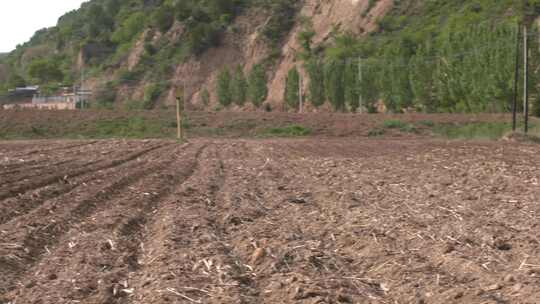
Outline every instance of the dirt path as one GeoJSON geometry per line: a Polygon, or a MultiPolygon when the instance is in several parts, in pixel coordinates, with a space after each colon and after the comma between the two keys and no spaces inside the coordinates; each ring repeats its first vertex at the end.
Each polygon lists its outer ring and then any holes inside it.
{"type": "Polygon", "coordinates": [[[127,141],[10,143],[1,146],[0,186],[0,303],[212,303],[540,303],[540,157],[538,146],[512,143],[450,142],[427,140],[312,139],[298,140],[211,140],[199,139],[183,145],[165,141],[127,141]]]}

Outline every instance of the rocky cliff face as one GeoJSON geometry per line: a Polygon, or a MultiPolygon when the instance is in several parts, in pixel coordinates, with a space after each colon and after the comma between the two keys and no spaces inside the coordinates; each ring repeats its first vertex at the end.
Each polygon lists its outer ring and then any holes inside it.
{"type": "MultiPolygon", "coordinates": [[[[376,29],[376,20],[385,13],[391,6],[393,0],[385,0],[377,1],[374,7],[369,7],[369,0],[334,0],[330,1],[312,0],[307,0],[304,5],[301,11],[301,15],[306,17],[311,21],[313,30],[315,34],[313,38],[313,45],[323,44],[329,40],[333,30],[337,30],[341,32],[350,32],[356,35],[360,35],[368,33],[376,29]]],[[[304,79],[307,79],[305,73],[301,68],[300,62],[297,62],[296,54],[300,48],[298,41],[298,35],[303,29],[301,22],[297,22],[287,39],[282,49],[282,58],[269,85],[269,89],[268,102],[276,106],[282,103],[285,86],[286,77],[289,70],[297,65],[304,79]]],[[[307,89],[307,82],[304,83],[307,89]]]]}
{"type": "MultiPolygon", "coordinates": [[[[236,19],[230,30],[226,32],[219,47],[211,48],[198,57],[187,61],[174,67],[174,76],[170,81],[171,85],[169,91],[162,96],[161,102],[167,105],[174,105],[177,88],[185,88],[189,108],[210,109],[217,107],[217,97],[215,91],[218,72],[223,68],[241,65],[246,73],[251,69],[253,65],[268,57],[272,50],[261,37],[261,30],[268,21],[270,16],[262,9],[252,8],[247,11],[236,19]],[[210,94],[210,102],[207,106],[202,103],[200,95],[203,90],[208,90],[210,94]]],[[[268,96],[266,102],[274,109],[282,109],[286,77],[289,70],[296,65],[300,68],[300,73],[305,76],[301,68],[301,63],[296,56],[299,49],[298,34],[305,28],[305,20],[312,24],[314,34],[313,45],[320,45],[330,41],[332,31],[350,32],[356,35],[362,35],[377,29],[376,20],[385,14],[392,5],[393,0],[381,0],[373,2],[368,0],[304,0],[299,10],[295,24],[280,44],[279,49],[280,54],[273,66],[268,72],[268,96]]],[[[145,38],[141,37],[127,58],[125,64],[130,70],[137,64],[143,52],[143,43],[145,38]]],[[[144,83],[140,83],[140,88],[120,90],[119,99],[141,99],[144,83]]],[[[168,39],[177,39],[181,36],[182,26],[176,23],[166,35],[168,39]]],[[[242,108],[249,111],[253,106],[248,104],[242,108]]],[[[155,36],[152,40],[156,41],[160,38],[155,36]]],[[[303,84],[307,86],[307,81],[303,84]]]]}
{"type": "MultiPolygon", "coordinates": [[[[264,7],[248,5],[220,33],[220,43],[213,47],[207,48],[201,53],[181,58],[174,57],[186,42],[185,38],[194,32],[188,30],[189,19],[182,21],[178,18],[164,31],[148,23],[153,17],[144,22],[128,43],[113,43],[116,37],[103,30],[99,37],[86,37],[94,30],[86,23],[99,21],[101,14],[96,8],[105,3],[115,3],[115,1],[93,0],[76,12],[66,15],[56,28],[39,32],[30,42],[12,54],[11,63],[22,76],[27,76],[28,65],[35,60],[44,58],[56,64],[71,76],[72,85],[79,85],[81,72],[86,73],[84,87],[100,93],[109,83],[114,83],[115,105],[120,107],[124,101],[141,101],[146,98],[147,88],[160,83],[159,99],[151,101],[153,106],[174,105],[178,88],[184,88],[187,99],[186,106],[196,109],[213,109],[218,107],[216,85],[219,72],[225,68],[232,69],[240,64],[246,76],[255,64],[265,63],[268,93],[265,102],[273,109],[283,109],[283,99],[287,73],[292,67],[297,66],[303,79],[307,79],[298,55],[301,46],[298,40],[299,34],[306,31],[306,23],[313,33],[312,42],[315,46],[331,45],[334,34],[348,32],[358,36],[376,30],[376,20],[385,14],[392,5],[393,0],[314,0],[290,1],[288,8],[294,7],[295,16],[291,18],[289,9],[285,18],[273,7],[277,2],[267,1],[264,7]],[[275,23],[285,22],[291,26],[281,30],[278,41],[270,42],[265,32],[269,24],[275,23]],[[209,91],[209,103],[202,102],[201,93],[209,91]],[[166,73],[154,68],[165,63],[166,73]],[[154,51],[148,60],[149,47],[154,51]],[[123,80],[123,75],[129,75],[128,80],[123,80]],[[77,32],[83,26],[84,32],[77,32]],[[64,36],[57,33],[71,33],[64,36]],[[76,22],[83,22],[78,27],[76,22]]],[[[127,21],[117,15],[105,4],[106,10],[110,16],[114,31],[122,30],[127,21]]],[[[152,15],[161,5],[155,4],[142,4],[141,8],[153,7],[147,14],[152,15]]],[[[254,106],[247,102],[241,110],[251,110],[254,106]]],[[[137,23],[131,23],[131,27],[137,28],[137,23]]],[[[6,69],[0,66],[0,74],[6,69]]],[[[93,25],[100,28],[101,23],[93,25]]]]}

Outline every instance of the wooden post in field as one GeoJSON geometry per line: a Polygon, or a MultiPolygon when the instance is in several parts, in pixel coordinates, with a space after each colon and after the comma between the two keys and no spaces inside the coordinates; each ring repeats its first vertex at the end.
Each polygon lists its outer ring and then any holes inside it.
{"type": "Polygon", "coordinates": [[[526,135],[528,132],[528,127],[529,103],[528,99],[529,95],[528,86],[528,54],[529,50],[528,45],[528,38],[527,25],[524,25],[524,34],[523,32],[524,40],[524,131],[526,135]]]}
{"type": "Polygon", "coordinates": [[[177,138],[178,140],[182,140],[184,139],[182,125],[181,105],[181,101],[183,104],[184,94],[184,89],[178,88],[176,91],[176,110],[177,130],[177,138]]]}
{"type": "Polygon", "coordinates": [[[520,42],[521,36],[520,38],[521,30],[521,26],[518,22],[516,37],[517,35],[516,44],[516,54],[514,82],[514,92],[512,108],[512,131],[515,132],[517,128],[517,115],[518,93],[519,76],[520,46],[520,42]]]}

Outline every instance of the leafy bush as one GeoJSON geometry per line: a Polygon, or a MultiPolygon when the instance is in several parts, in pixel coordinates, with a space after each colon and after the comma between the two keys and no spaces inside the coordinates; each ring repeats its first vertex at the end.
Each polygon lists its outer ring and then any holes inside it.
{"type": "Polygon", "coordinates": [[[156,10],[152,16],[152,25],[157,28],[160,32],[164,33],[168,31],[170,29],[174,22],[175,18],[173,7],[170,6],[166,4],[162,5],[156,10]]]}
{"type": "Polygon", "coordinates": [[[417,131],[416,127],[412,124],[404,122],[397,120],[387,120],[383,122],[383,128],[388,129],[398,129],[403,132],[408,133],[416,133],[417,131]]]}
{"type": "Polygon", "coordinates": [[[38,59],[33,61],[29,64],[28,71],[29,76],[33,78],[41,84],[45,84],[56,81],[63,81],[64,76],[57,63],[47,59],[38,59]]]}
{"type": "Polygon", "coordinates": [[[123,69],[118,72],[117,80],[119,84],[133,84],[140,81],[143,72],[139,69],[135,69],[131,71],[130,71],[126,69],[123,69]]]}
{"type": "Polygon", "coordinates": [[[277,45],[290,30],[294,24],[295,20],[294,19],[297,10],[296,1],[292,0],[275,0],[270,2],[271,17],[263,29],[262,33],[268,40],[272,45],[277,45]]]}
{"type": "Polygon", "coordinates": [[[155,108],[155,104],[163,92],[164,87],[160,84],[150,84],[145,87],[145,88],[142,108],[148,110],[155,108]]]}
{"type": "Polygon", "coordinates": [[[383,128],[378,127],[371,129],[368,133],[368,137],[377,137],[381,136],[385,134],[385,129],[383,128]]]}
{"type": "Polygon", "coordinates": [[[143,12],[136,12],[131,15],[121,23],[120,27],[116,29],[116,30],[112,35],[111,40],[118,44],[122,44],[130,42],[144,29],[145,23],[145,16],[143,12]]]}
{"type": "Polygon", "coordinates": [[[307,136],[311,134],[311,129],[298,125],[293,124],[285,127],[280,127],[267,129],[262,132],[262,135],[272,136],[285,137],[296,137],[307,136]]]}
{"type": "Polygon", "coordinates": [[[107,82],[103,87],[98,89],[96,93],[95,100],[92,104],[96,106],[98,108],[105,108],[109,109],[112,108],[117,96],[117,88],[115,83],[113,82],[107,82]]]}
{"type": "Polygon", "coordinates": [[[26,80],[18,74],[16,73],[11,73],[7,81],[7,87],[11,89],[13,88],[20,87],[25,87],[26,85],[26,80]]]}

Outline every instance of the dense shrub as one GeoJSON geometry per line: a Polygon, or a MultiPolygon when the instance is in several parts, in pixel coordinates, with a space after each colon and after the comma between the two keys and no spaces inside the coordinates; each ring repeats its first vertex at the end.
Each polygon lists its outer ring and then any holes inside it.
{"type": "Polygon", "coordinates": [[[145,17],[144,13],[140,12],[136,12],[131,15],[121,23],[121,24],[112,35],[111,40],[117,44],[121,44],[131,42],[136,36],[138,34],[144,29],[145,23],[145,17]]]}
{"type": "Polygon", "coordinates": [[[157,101],[162,94],[164,89],[163,85],[161,84],[149,84],[145,86],[144,94],[142,108],[148,110],[149,110],[154,108],[157,101]]]}
{"type": "Polygon", "coordinates": [[[46,84],[51,82],[55,82],[62,81],[64,77],[63,73],[60,69],[57,63],[51,60],[45,59],[38,59],[29,64],[28,71],[28,75],[34,79],[41,84],[46,84]]]}
{"type": "Polygon", "coordinates": [[[283,38],[290,30],[294,24],[297,8],[297,2],[293,0],[275,0],[270,2],[271,16],[262,31],[262,34],[268,39],[271,44],[275,45],[279,43],[283,38]]]}
{"type": "Polygon", "coordinates": [[[154,13],[152,17],[152,23],[155,28],[159,29],[160,32],[164,33],[168,31],[174,23],[175,17],[174,11],[172,6],[166,4],[161,6],[154,12],[154,13]]]}
{"type": "Polygon", "coordinates": [[[117,96],[117,88],[116,83],[112,82],[107,82],[104,86],[98,89],[95,95],[95,100],[93,104],[94,104],[99,108],[112,108],[117,96]]]}

